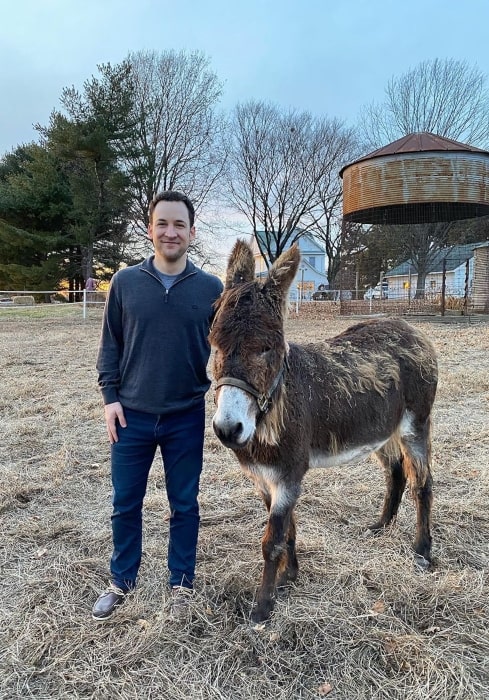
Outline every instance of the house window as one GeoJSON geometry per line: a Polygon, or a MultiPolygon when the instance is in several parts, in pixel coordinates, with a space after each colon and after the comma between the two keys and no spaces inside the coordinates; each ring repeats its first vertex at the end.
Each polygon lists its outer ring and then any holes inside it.
{"type": "Polygon", "coordinates": [[[316,266],[316,259],[314,256],[310,256],[308,259],[308,262],[311,267],[315,268],[316,266]]]}
{"type": "Polygon", "coordinates": [[[430,284],[431,289],[435,289],[437,285],[436,282],[436,280],[432,280],[431,279],[430,284]]]}

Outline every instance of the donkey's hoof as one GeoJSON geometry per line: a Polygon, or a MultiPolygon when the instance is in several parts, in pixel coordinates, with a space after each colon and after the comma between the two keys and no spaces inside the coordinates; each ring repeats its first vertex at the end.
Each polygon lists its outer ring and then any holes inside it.
{"type": "Polygon", "coordinates": [[[257,610],[254,610],[251,614],[250,618],[252,627],[255,629],[260,629],[269,622],[270,618],[270,612],[268,613],[257,610]]]}
{"type": "Polygon", "coordinates": [[[269,621],[273,607],[273,603],[257,604],[252,611],[250,616],[252,625],[255,626],[260,625],[269,621]]]}
{"type": "Polygon", "coordinates": [[[365,531],[365,535],[376,535],[386,530],[387,524],[381,521],[378,521],[374,523],[367,526],[367,530],[365,531]]]}
{"type": "Polygon", "coordinates": [[[414,562],[416,570],[423,571],[429,571],[432,565],[431,561],[419,553],[415,553],[414,558],[414,562]]]}

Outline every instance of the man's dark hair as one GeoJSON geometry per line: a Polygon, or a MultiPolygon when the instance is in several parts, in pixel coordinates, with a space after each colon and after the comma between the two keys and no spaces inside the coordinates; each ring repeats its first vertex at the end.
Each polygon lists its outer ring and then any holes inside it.
{"type": "Polygon", "coordinates": [[[159,193],[154,196],[149,206],[149,222],[152,223],[153,212],[158,202],[162,201],[177,202],[183,202],[188,210],[190,227],[193,227],[195,219],[195,211],[192,203],[188,196],[178,191],[167,190],[159,193]]]}

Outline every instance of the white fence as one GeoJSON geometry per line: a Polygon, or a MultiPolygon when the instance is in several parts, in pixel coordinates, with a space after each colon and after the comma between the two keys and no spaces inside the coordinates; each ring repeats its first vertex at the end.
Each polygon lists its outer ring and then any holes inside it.
{"type": "Polygon", "coordinates": [[[79,306],[82,311],[83,318],[87,318],[87,312],[88,308],[98,306],[103,307],[105,304],[106,291],[72,290],[66,289],[64,290],[0,290],[0,310],[4,309],[13,308],[17,310],[33,308],[33,306],[46,308],[50,306],[79,306]],[[46,299],[44,302],[36,303],[36,298],[41,296],[46,299]]]}

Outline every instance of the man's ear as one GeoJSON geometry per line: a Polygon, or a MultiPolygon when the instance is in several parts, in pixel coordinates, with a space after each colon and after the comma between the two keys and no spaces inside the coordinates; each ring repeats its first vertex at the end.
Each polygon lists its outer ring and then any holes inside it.
{"type": "Polygon", "coordinates": [[[192,226],[190,229],[190,241],[191,241],[195,240],[196,236],[196,231],[195,226],[192,226]]]}
{"type": "Polygon", "coordinates": [[[153,240],[153,233],[152,228],[152,224],[151,221],[148,225],[147,230],[147,234],[150,240],[153,240]]]}

